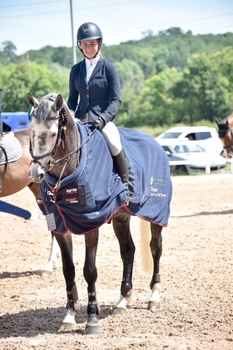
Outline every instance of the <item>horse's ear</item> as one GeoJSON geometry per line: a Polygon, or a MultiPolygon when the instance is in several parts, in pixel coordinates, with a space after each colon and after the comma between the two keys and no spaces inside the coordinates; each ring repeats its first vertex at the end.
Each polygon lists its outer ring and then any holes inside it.
{"type": "Polygon", "coordinates": [[[218,118],[215,118],[215,120],[218,126],[219,126],[220,122],[219,122],[218,118]]]}
{"type": "Polygon", "coordinates": [[[55,101],[53,105],[53,107],[54,111],[58,111],[62,108],[63,104],[63,98],[59,93],[58,96],[57,96],[55,101]]]}
{"type": "Polygon", "coordinates": [[[31,93],[27,93],[26,98],[27,101],[29,105],[33,106],[35,108],[38,106],[39,102],[31,93]]]}

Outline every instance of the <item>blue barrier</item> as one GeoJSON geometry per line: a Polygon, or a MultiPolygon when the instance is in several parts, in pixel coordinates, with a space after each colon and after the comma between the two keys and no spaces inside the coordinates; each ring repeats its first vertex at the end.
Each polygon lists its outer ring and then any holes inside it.
{"type": "Polygon", "coordinates": [[[3,201],[1,199],[0,201],[0,211],[3,212],[17,216],[21,217],[27,220],[30,219],[31,215],[31,213],[27,210],[23,209],[19,207],[3,201]]]}
{"type": "Polygon", "coordinates": [[[1,117],[2,115],[2,121],[4,122],[11,127],[12,131],[15,131],[27,128],[29,121],[27,112],[2,112],[1,117]]]}

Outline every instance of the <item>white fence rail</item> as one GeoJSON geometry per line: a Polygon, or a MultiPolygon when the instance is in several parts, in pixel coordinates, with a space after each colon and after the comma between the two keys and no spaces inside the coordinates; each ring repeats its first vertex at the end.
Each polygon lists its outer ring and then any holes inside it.
{"type": "MultiPolygon", "coordinates": [[[[206,174],[210,174],[211,170],[210,172],[210,158],[208,152],[206,152],[206,161],[205,170],[206,174]]],[[[182,165],[187,165],[191,163],[188,161],[184,161],[178,160],[180,161],[169,161],[169,165],[171,166],[182,165]]],[[[233,173],[233,159],[229,159],[228,158],[227,163],[231,165],[230,167],[232,175],[233,173]]]]}

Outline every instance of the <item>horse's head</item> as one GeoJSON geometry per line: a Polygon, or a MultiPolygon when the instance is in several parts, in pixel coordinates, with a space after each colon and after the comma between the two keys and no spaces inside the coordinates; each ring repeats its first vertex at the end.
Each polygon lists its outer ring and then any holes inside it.
{"type": "MultiPolygon", "coordinates": [[[[219,137],[222,141],[225,155],[226,155],[226,158],[233,158],[233,133],[230,122],[231,122],[231,118],[229,122],[229,118],[227,118],[219,122],[218,119],[215,119],[218,126],[218,133],[219,137]]],[[[232,118],[232,122],[233,124],[233,120],[232,118]]]]}
{"type": "Polygon", "coordinates": [[[62,133],[62,128],[65,127],[66,122],[64,113],[62,113],[64,101],[62,96],[54,93],[46,95],[44,97],[37,99],[30,93],[28,93],[26,98],[28,103],[32,107],[30,111],[30,122],[28,127],[30,142],[30,151],[32,158],[31,165],[29,171],[29,175],[34,181],[39,182],[44,178],[45,172],[51,170],[54,164],[54,157],[61,141],[62,133]]]}

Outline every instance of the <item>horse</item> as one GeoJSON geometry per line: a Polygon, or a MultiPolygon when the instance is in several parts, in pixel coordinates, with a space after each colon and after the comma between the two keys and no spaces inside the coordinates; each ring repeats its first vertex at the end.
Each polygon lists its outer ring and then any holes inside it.
{"type": "Polygon", "coordinates": [[[84,235],[86,252],[83,270],[84,277],[87,283],[88,298],[87,307],[87,319],[84,334],[95,334],[101,332],[100,320],[100,310],[96,295],[96,283],[97,277],[96,256],[98,244],[99,230],[104,223],[111,223],[120,246],[120,254],[123,265],[122,279],[120,290],[120,298],[114,308],[114,314],[123,314],[128,312],[128,307],[132,294],[132,282],[135,247],[130,230],[130,219],[132,215],[139,217],[143,223],[141,240],[149,242],[142,258],[146,267],[147,259],[151,257],[153,269],[150,283],[151,295],[148,302],[148,310],[154,311],[160,308],[160,293],[161,289],[160,268],[160,259],[162,252],[162,228],[166,227],[170,213],[170,205],[172,194],[172,186],[168,158],[160,145],[151,137],[138,131],[118,127],[123,141],[123,132],[126,136],[123,146],[128,158],[131,180],[128,191],[114,169],[113,160],[103,135],[90,124],[83,124],[75,119],[61,95],[56,93],[50,93],[40,98],[35,97],[29,92],[26,97],[28,103],[32,108],[31,120],[28,127],[30,140],[30,149],[32,160],[28,175],[36,182],[40,182],[40,194],[46,210],[46,216],[48,227],[54,233],[60,247],[67,295],[66,314],[60,326],[59,331],[69,331],[78,328],[75,317],[80,309],[78,294],[75,279],[75,269],[72,254],[72,234],[84,235]],[[134,144],[139,144],[139,149],[130,149],[131,140],[134,144]],[[129,204],[127,200],[129,190],[130,194],[129,204]],[[146,164],[142,164],[144,160],[141,157],[146,159],[146,164]]]}
{"type": "MultiPolygon", "coordinates": [[[[15,146],[21,146],[22,151],[19,157],[15,161],[9,162],[7,151],[7,147],[5,150],[5,146],[2,146],[2,140],[8,137],[7,133],[5,134],[0,142],[0,148],[2,153],[4,154],[2,163],[0,166],[0,181],[1,185],[0,198],[8,196],[16,193],[28,186],[35,198],[38,206],[41,211],[45,213],[44,205],[39,198],[39,184],[34,182],[29,178],[28,173],[28,169],[30,165],[31,161],[31,156],[29,150],[29,138],[27,129],[20,129],[22,130],[15,131],[14,134],[10,130],[10,134],[15,137],[17,142],[15,146]]],[[[54,268],[58,268],[59,264],[58,265],[59,248],[56,240],[52,233],[52,241],[50,253],[47,263],[44,270],[47,272],[52,272],[54,268]]],[[[12,143],[12,139],[10,136],[9,142],[12,143]]]]}
{"type": "Polygon", "coordinates": [[[232,114],[220,121],[217,119],[215,119],[218,127],[218,131],[219,137],[221,140],[223,144],[223,147],[226,158],[231,159],[229,158],[233,158],[233,114],[232,114]]]}

